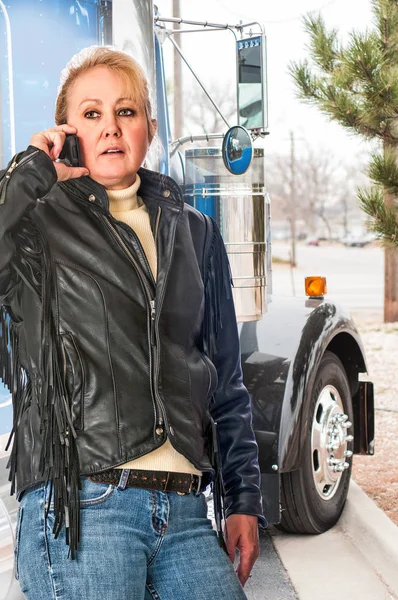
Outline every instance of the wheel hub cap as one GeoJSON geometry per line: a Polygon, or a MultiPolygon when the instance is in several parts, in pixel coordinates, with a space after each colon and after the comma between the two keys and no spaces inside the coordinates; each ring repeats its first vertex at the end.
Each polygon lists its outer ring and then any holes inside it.
{"type": "Polygon", "coordinates": [[[329,500],[336,492],[341,481],[342,473],[351,466],[347,460],[353,453],[348,448],[348,444],[353,441],[353,436],[347,433],[352,424],[344,412],[342,400],[338,391],[333,385],[327,385],[321,391],[315,408],[311,432],[311,442],[313,475],[317,492],[322,499],[329,500]]]}

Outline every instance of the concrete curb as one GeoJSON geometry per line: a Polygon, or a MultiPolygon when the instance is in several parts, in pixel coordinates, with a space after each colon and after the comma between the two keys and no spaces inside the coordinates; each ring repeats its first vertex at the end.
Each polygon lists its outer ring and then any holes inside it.
{"type": "Polygon", "coordinates": [[[351,482],[347,501],[342,515],[336,526],[319,535],[306,535],[282,533],[278,530],[271,532],[274,545],[300,600],[336,600],[343,597],[365,600],[398,600],[398,529],[355,482],[351,482]]]}
{"type": "Polygon", "coordinates": [[[398,528],[355,482],[351,480],[347,501],[342,515],[337,525],[373,567],[382,580],[394,594],[398,597],[398,528]]]}

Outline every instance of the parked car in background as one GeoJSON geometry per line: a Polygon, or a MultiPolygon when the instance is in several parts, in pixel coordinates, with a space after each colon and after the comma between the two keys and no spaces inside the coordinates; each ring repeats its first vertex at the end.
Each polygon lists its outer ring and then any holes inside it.
{"type": "Polygon", "coordinates": [[[347,247],[364,247],[372,241],[374,239],[369,234],[365,234],[363,235],[353,235],[345,236],[347,237],[341,239],[341,242],[347,247]]]}
{"type": "Polygon", "coordinates": [[[311,237],[307,239],[306,243],[310,246],[319,246],[319,238],[315,237],[311,237]]]}

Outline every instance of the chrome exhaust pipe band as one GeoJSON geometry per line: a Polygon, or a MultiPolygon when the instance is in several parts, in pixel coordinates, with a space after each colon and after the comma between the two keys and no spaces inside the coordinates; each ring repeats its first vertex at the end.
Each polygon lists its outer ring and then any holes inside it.
{"type": "Polygon", "coordinates": [[[233,292],[238,322],[257,321],[266,310],[267,273],[266,266],[267,247],[266,240],[266,201],[264,167],[264,149],[255,147],[252,165],[245,174],[237,176],[232,175],[225,170],[220,148],[198,148],[186,150],[185,155],[186,173],[185,200],[198,209],[212,216],[218,222],[226,247],[231,267],[234,284],[233,292]]]}

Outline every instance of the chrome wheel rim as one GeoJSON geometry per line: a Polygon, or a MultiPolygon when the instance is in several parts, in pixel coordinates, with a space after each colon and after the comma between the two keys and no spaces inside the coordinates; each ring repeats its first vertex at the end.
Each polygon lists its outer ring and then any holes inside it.
{"type": "Polygon", "coordinates": [[[343,472],[351,466],[347,460],[353,453],[348,448],[348,443],[352,442],[353,436],[347,433],[352,424],[344,412],[342,399],[337,389],[331,385],[327,385],[321,390],[314,411],[311,432],[311,450],[313,478],[318,495],[324,500],[330,500],[335,494],[341,482],[343,472]]]}

